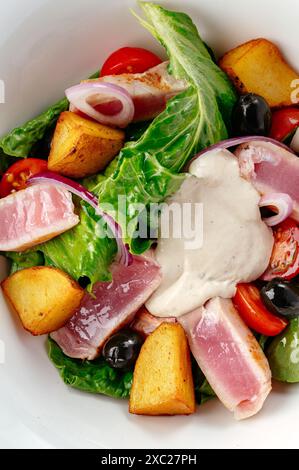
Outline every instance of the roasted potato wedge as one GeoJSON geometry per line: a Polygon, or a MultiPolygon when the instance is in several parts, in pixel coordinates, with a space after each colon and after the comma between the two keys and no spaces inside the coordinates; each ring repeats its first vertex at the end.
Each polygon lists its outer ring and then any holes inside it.
{"type": "Polygon", "coordinates": [[[112,159],[118,154],[124,143],[125,135],[123,131],[108,127],[84,118],[72,112],[67,111],[60,114],[52,141],[48,164],[49,170],[57,172],[69,177],[76,178],[82,178],[97,173],[105,168],[112,159]]]}
{"type": "Polygon", "coordinates": [[[34,335],[40,335],[47,334],[56,330],[63,326],[72,315],[80,303],[84,294],[84,290],[71,278],[66,274],[58,269],[50,267],[35,267],[24,269],[15,273],[2,282],[2,287],[5,297],[12,308],[18,315],[25,329],[34,335]]]}
{"type": "Polygon", "coordinates": [[[192,414],[195,410],[195,403],[193,382],[189,349],[185,333],[180,324],[162,323],[146,340],[142,348],[135,367],[129,407],[130,413],[141,415],[171,415],[192,414]]]}
{"type": "Polygon", "coordinates": [[[263,96],[271,107],[276,107],[287,106],[292,104],[291,96],[293,91],[292,82],[299,78],[299,74],[288,65],[277,46],[271,42],[265,39],[256,39],[241,45],[225,54],[220,60],[219,65],[228,75],[240,93],[255,93],[263,96]]]}

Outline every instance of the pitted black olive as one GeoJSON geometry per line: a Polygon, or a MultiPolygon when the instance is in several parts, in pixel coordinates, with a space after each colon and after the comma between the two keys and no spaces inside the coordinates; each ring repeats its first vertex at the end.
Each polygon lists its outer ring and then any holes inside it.
{"type": "Polygon", "coordinates": [[[132,331],[128,330],[124,330],[117,333],[110,337],[106,343],[103,349],[103,356],[108,364],[112,367],[118,369],[127,369],[135,363],[137,358],[143,341],[140,336],[136,333],[132,331]]]}
{"type": "Polygon", "coordinates": [[[292,284],[281,279],[274,279],[261,289],[261,295],[264,302],[268,309],[275,313],[291,319],[299,316],[299,288],[292,284]]]}

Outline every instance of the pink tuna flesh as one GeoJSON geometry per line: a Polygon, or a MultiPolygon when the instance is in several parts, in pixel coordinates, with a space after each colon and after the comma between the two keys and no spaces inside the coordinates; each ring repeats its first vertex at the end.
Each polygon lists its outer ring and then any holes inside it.
{"type": "Polygon", "coordinates": [[[255,414],[262,408],[263,404],[271,389],[271,373],[268,362],[262,350],[253,335],[241,319],[234,307],[231,300],[217,297],[211,300],[204,306],[178,319],[187,333],[192,352],[201,369],[218,397],[227,408],[235,414],[236,419],[245,419],[255,414]]]}
{"type": "Polygon", "coordinates": [[[244,177],[250,180],[255,187],[263,196],[271,193],[284,193],[289,195],[292,199],[294,203],[294,208],[292,216],[296,221],[299,221],[299,158],[294,154],[280,147],[268,142],[253,141],[248,144],[244,144],[237,148],[234,155],[238,156],[241,173],[244,177]]]}
{"type": "MultiPolygon", "coordinates": [[[[164,62],[156,66],[143,73],[131,74],[125,74],[106,76],[91,81],[96,81],[114,84],[122,87],[129,93],[133,101],[135,108],[135,112],[133,121],[143,121],[151,119],[157,116],[165,109],[167,101],[174,96],[188,88],[185,81],[176,79],[167,72],[168,62],[164,62]]],[[[117,103],[111,101],[109,110],[109,103],[105,105],[105,113],[112,116],[117,110],[117,103]]],[[[72,112],[76,109],[71,107],[72,112]]],[[[88,102],[92,105],[92,101],[88,102]]]]}
{"type": "Polygon", "coordinates": [[[79,218],[74,212],[74,207],[71,194],[67,190],[49,183],[36,185],[14,193],[0,200],[0,251],[23,251],[48,240],[70,229],[79,223],[79,218]]]}
{"type": "Polygon", "coordinates": [[[139,256],[134,256],[134,262],[128,267],[118,264],[112,266],[113,281],[109,282],[99,282],[95,284],[92,295],[86,293],[80,306],[73,316],[64,327],[55,332],[51,336],[69,357],[92,360],[97,357],[106,341],[113,333],[132,321],[135,314],[159,285],[161,281],[160,267],[151,259],[139,256]]]}

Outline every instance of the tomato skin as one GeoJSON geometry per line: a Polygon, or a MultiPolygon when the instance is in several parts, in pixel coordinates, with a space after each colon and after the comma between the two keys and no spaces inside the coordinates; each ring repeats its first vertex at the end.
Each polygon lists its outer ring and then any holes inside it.
{"type": "Polygon", "coordinates": [[[288,137],[291,132],[296,130],[299,126],[299,108],[293,107],[286,107],[273,112],[272,117],[272,126],[270,136],[271,137],[279,141],[284,141],[288,137]]]}
{"type": "Polygon", "coordinates": [[[6,171],[2,177],[0,184],[0,197],[2,198],[7,196],[11,194],[12,192],[20,190],[25,189],[28,178],[43,171],[46,171],[48,166],[47,161],[35,158],[29,158],[20,160],[15,163],[6,171]]]}
{"type": "Polygon", "coordinates": [[[108,75],[117,75],[125,73],[142,73],[151,68],[161,63],[162,61],[158,56],[147,50],[142,48],[132,47],[122,47],[111,54],[106,60],[103,65],[101,70],[100,77],[108,75]]]}
{"type": "Polygon", "coordinates": [[[296,222],[291,219],[286,219],[286,220],[273,229],[274,238],[274,246],[268,268],[260,278],[266,281],[269,281],[275,278],[282,278],[285,280],[291,280],[299,274],[299,228],[296,222]]]}
{"type": "Polygon", "coordinates": [[[276,336],[284,330],[288,324],[288,321],[271,313],[264,305],[261,298],[258,288],[252,284],[239,284],[237,287],[237,291],[235,297],[233,298],[233,302],[239,313],[239,314],[249,328],[261,334],[268,336],[276,336]]]}

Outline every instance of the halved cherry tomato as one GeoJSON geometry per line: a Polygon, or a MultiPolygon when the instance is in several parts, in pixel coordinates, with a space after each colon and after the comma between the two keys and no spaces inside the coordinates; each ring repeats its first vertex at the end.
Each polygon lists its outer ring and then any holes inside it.
{"type": "Polygon", "coordinates": [[[43,171],[47,170],[47,161],[35,158],[26,158],[18,161],[11,166],[6,172],[3,176],[0,183],[0,197],[5,197],[14,192],[26,188],[26,183],[28,178],[43,171]]]}
{"type": "Polygon", "coordinates": [[[237,291],[235,297],[233,298],[233,302],[241,317],[249,328],[261,334],[268,336],[275,336],[281,333],[285,329],[288,324],[288,320],[276,316],[267,310],[262,301],[258,288],[252,284],[239,284],[237,287],[237,291]]]}
{"type": "Polygon", "coordinates": [[[270,134],[271,137],[279,141],[283,141],[293,133],[299,126],[299,108],[293,107],[285,107],[287,108],[280,109],[272,113],[272,126],[270,134]]]}
{"type": "Polygon", "coordinates": [[[296,222],[291,219],[287,219],[282,223],[277,226],[274,230],[274,246],[268,268],[261,278],[266,281],[269,281],[277,277],[289,280],[295,277],[299,274],[299,228],[296,222]]]}
{"type": "Polygon", "coordinates": [[[151,68],[161,63],[162,62],[160,58],[151,52],[147,50],[142,48],[132,47],[123,47],[112,53],[107,59],[103,65],[100,76],[111,75],[117,75],[125,73],[142,73],[151,68]]]}

